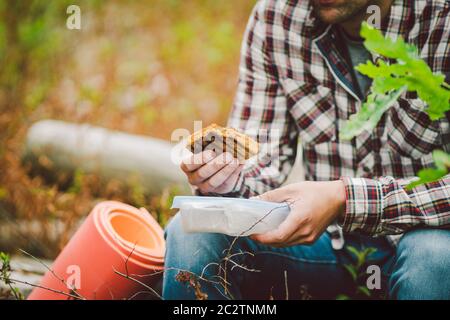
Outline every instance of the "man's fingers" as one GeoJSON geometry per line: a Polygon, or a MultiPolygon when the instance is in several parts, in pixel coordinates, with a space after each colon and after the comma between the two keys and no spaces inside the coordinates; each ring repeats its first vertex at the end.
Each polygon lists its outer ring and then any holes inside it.
{"type": "MultiPolygon", "coordinates": [[[[223,182],[218,184],[219,185],[215,188],[214,192],[220,193],[224,193],[229,192],[234,188],[239,178],[241,172],[244,165],[243,164],[237,165],[237,166],[231,174],[227,176],[223,182]]],[[[230,166],[232,165],[227,165],[230,166]]]]}
{"type": "Polygon", "coordinates": [[[231,176],[224,182],[224,185],[231,185],[234,187],[236,184],[244,167],[244,164],[241,163],[235,170],[231,176]]]}
{"type": "Polygon", "coordinates": [[[215,152],[211,150],[208,150],[203,152],[191,155],[182,160],[180,167],[186,173],[192,172],[193,171],[199,168],[205,164],[211,161],[216,157],[215,152]]]}
{"type": "Polygon", "coordinates": [[[192,173],[189,177],[189,183],[196,185],[205,181],[221,170],[224,167],[228,164],[233,161],[232,155],[228,153],[224,153],[219,155],[215,158],[192,173]]]}
{"type": "Polygon", "coordinates": [[[262,234],[256,234],[252,236],[252,239],[261,243],[271,245],[283,245],[289,243],[293,240],[292,237],[296,232],[301,225],[293,216],[289,215],[279,226],[278,228],[272,231],[262,234]]]}
{"type": "Polygon", "coordinates": [[[273,202],[283,202],[291,198],[290,197],[290,196],[286,189],[282,187],[283,188],[279,188],[269,191],[258,196],[257,197],[258,200],[261,200],[273,202]]]}
{"type": "Polygon", "coordinates": [[[239,165],[237,161],[238,160],[232,160],[229,164],[225,165],[221,170],[216,173],[205,182],[206,183],[213,188],[217,188],[223,184],[233,173],[238,167],[239,165]]]}

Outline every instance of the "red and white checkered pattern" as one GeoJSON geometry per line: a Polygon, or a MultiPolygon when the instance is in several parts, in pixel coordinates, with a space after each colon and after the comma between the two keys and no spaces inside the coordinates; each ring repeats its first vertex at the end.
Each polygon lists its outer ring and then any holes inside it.
{"type": "MultiPolygon", "coordinates": [[[[239,83],[229,125],[239,129],[257,139],[261,129],[279,133],[272,145],[277,156],[261,164],[257,161],[248,163],[233,195],[248,197],[279,187],[288,175],[295,160],[298,138],[302,145],[306,180],[331,180],[342,179],[345,183],[348,197],[343,228],[346,232],[359,231],[370,235],[399,234],[412,227],[421,226],[449,227],[450,223],[450,177],[407,191],[402,186],[421,169],[433,165],[431,153],[434,149],[443,149],[450,153],[450,115],[438,121],[431,121],[424,111],[425,104],[412,93],[405,93],[396,105],[386,113],[373,131],[365,131],[350,141],[342,141],[337,134],[347,118],[359,110],[364,99],[354,87],[351,70],[339,46],[343,44],[335,26],[325,25],[315,18],[310,1],[267,0],[258,2],[249,21],[242,46],[239,83]]],[[[450,80],[450,1],[400,1],[393,2],[389,15],[382,22],[381,30],[389,37],[402,37],[419,48],[420,55],[435,72],[443,72],[450,80]]],[[[381,58],[373,55],[373,60],[381,58]]]]}

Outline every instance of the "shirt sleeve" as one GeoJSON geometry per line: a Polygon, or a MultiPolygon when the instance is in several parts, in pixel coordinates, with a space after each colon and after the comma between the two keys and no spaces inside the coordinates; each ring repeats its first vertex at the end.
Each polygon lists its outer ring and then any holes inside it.
{"type": "MultiPolygon", "coordinates": [[[[399,234],[416,227],[436,227],[450,229],[450,174],[437,181],[418,186],[410,190],[404,188],[412,179],[398,179],[388,176],[375,179],[342,177],[347,194],[345,215],[340,223],[346,232],[357,231],[370,235],[399,234]]],[[[433,52],[433,57],[427,60],[434,71],[443,73],[446,77],[446,82],[450,81],[448,53],[450,49],[448,41],[442,41],[450,37],[450,19],[448,2],[445,7],[432,15],[433,19],[430,28],[432,32],[427,43],[428,52],[433,52]]],[[[429,150],[431,141],[418,124],[429,121],[427,116],[418,118],[417,114],[419,109],[424,108],[425,104],[417,99],[403,101],[399,99],[400,108],[410,112],[397,116],[398,121],[393,123],[394,127],[398,127],[402,125],[401,121],[415,121],[414,130],[408,130],[408,136],[397,135],[389,137],[395,141],[411,144],[410,152],[417,150],[424,152],[429,150]]],[[[450,117],[448,111],[445,118],[441,121],[444,125],[442,132],[443,149],[449,151],[449,140],[448,121],[450,117]]]]}
{"type": "Polygon", "coordinates": [[[345,232],[357,231],[369,235],[376,235],[399,234],[414,227],[437,227],[450,228],[450,174],[437,181],[418,186],[410,190],[404,188],[412,179],[395,179],[389,176],[376,179],[342,177],[345,187],[347,196],[345,213],[343,218],[340,222],[345,232]]]}
{"type": "Polygon", "coordinates": [[[259,142],[260,150],[257,158],[250,159],[245,165],[239,180],[231,196],[250,197],[280,186],[286,179],[292,168],[296,156],[298,132],[296,126],[288,109],[286,98],[279,83],[276,65],[268,49],[272,40],[268,28],[273,28],[273,26],[263,21],[264,13],[263,2],[259,2],[254,9],[247,26],[242,46],[239,73],[239,81],[234,103],[229,119],[228,126],[233,127],[250,136],[259,142]]]}

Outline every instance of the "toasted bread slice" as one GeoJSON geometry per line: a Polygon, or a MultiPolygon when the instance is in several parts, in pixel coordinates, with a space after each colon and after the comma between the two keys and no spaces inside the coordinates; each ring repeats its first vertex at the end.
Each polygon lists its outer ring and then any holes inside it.
{"type": "Polygon", "coordinates": [[[225,152],[229,152],[236,158],[240,160],[246,160],[257,154],[259,150],[259,143],[248,136],[232,128],[226,128],[213,124],[212,124],[207,127],[193,133],[188,139],[187,149],[194,153],[198,153],[207,149],[215,151],[218,154],[225,152]]]}

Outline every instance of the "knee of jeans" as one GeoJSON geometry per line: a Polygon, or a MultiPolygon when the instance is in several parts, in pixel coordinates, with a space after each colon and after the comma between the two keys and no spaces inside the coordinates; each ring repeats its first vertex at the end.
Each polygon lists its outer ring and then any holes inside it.
{"type": "Polygon", "coordinates": [[[448,268],[450,267],[450,250],[448,246],[450,239],[450,230],[428,229],[421,229],[409,232],[404,235],[400,241],[397,250],[397,254],[393,272],[390,279],[390,293],[393,298],[422,299],[445,299],[449,298],[450,292],[450,282],[446,276],[448,268]]]}
{"type": "Polygon", "coordinates": [[[182,250],[185,251],[196,247],[196,243],[200,241],[201,235],[192,234],[190,233],[186,233],[183,229],[180,214],[176,214],[170,221],[166,227],[164,233],[166,241],[166,246],[168,251],[178,251],[182,250]]]}
{"type": "Polygon", "coordinates": [[[226,235],[214,233],[187,233],[183,230],[180,216],[176,215],[169,223],[165,230],[166,246],[166,258],[175,258],[179,261],[181,260],[189,261],[194,260],[200,263],[209,259],[218,259],[223,251],[230,245],[230,239],[226,235]]]}
{"type": "Polygon", "coordinates": [[[437,267],[441,266],[443,261],[447,259],[450,252],[449,244],[450,238],[450,230],[434,229],[418,229],[406,233],[401,239],[399,243],[397,252],[415,263],[418,262],[437,267]]]}

